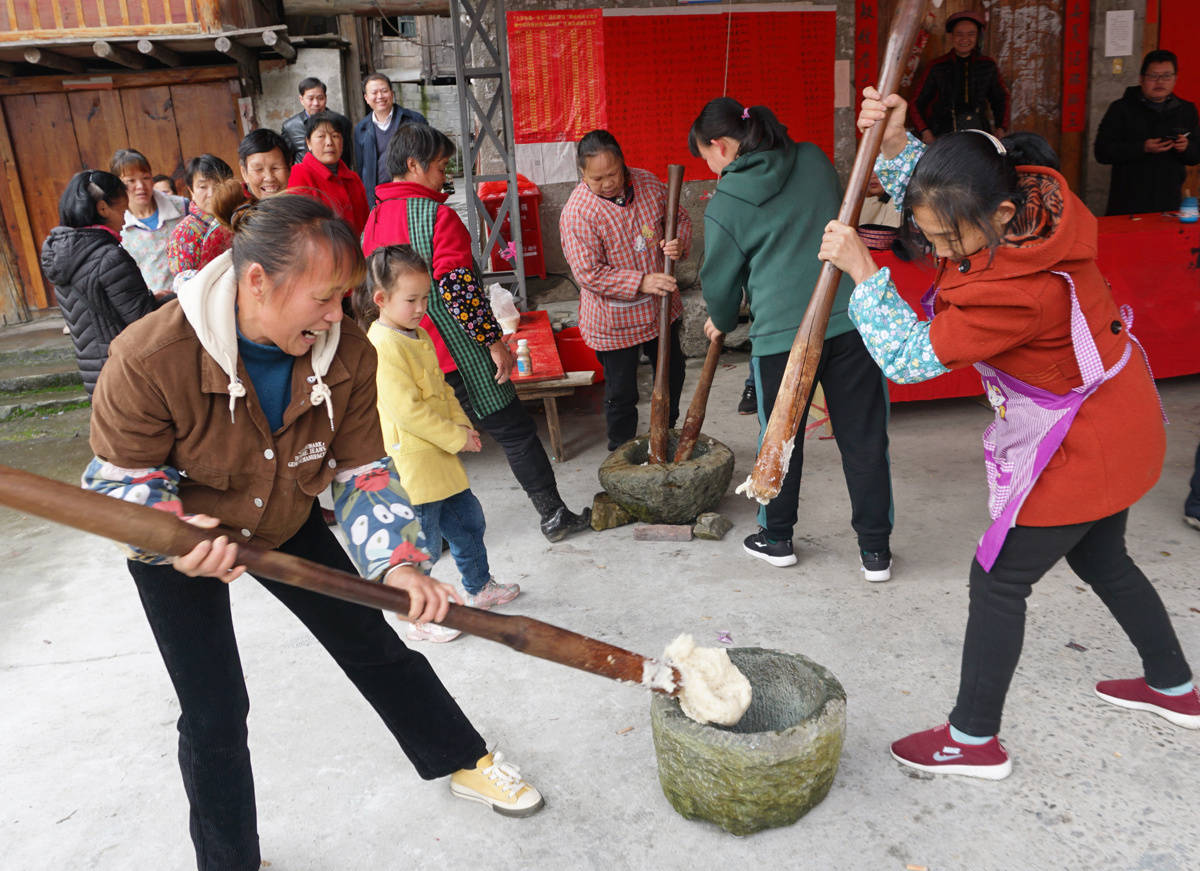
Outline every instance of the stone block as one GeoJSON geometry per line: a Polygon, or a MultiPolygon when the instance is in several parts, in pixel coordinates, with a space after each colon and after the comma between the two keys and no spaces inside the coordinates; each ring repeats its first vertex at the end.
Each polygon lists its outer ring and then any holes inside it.
{"type": "Polygon", "coordinates": [[[591,525],[594,530],[599,531],[615,528],[634,522],[634,517],[620,505],[616,503],[608,493],[601,491],[594,496],[591,518],[591,525]]]}
{"type": "Polygon", "coordinates": [[[634,531],[634,539],[640,541],[690,541],[692,537],[692,529],[690,525],[659,524],[643,524],[636,527],[634,531]]]}
{"type": "Polygon", "coordinates": [[[698,515],[692,532],[696,538],[706,540],[721,540],[733,527],[732,522],[722,515],[714,512],[708,512],[698,515]]]}
{"type": "Polygon", "coordinates": [[[845,691],[831,672],[806,657],[762,648],[733,648],[728,651],[731,660],[752,683],[752,704],[739,723],[731,727],[699,724],[685,716],[676,700],[656,693],[651,701],[651,723],[661,786],[670,804],[684,817],[709,821],[738,836],[768,828],[792,824],[824,798],[831,787],[840,761],[845,729],[845,691]]]}
{"type": "MultiPolygon", "coordinates": [[[[598,474],[601,485],[610,496],[637,519],[646,523],[689,524],[701,513],[713,510],[726,493],[733,472],[734,458],[730,448],[702,433],[689,460],[679,463],[650,464],[647,460],[649,450],[648,435],[640,436],[619,447],[601,465],[598,474]]],[[[673,456],[678,440],[678,430],[669,433],[667,456],[673,456]]]]}

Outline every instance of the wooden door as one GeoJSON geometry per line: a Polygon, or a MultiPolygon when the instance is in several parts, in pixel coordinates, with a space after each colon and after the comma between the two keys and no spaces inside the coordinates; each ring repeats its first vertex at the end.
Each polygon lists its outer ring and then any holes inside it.
{"type": "MultiPolygon", "coordinates": [[[[21,278],[24,301],[33,310],[53,305],[52,290],[40,275],[39,252],[43,241],[58,221],[58,199],[67,181],[77,172],[87,168],[108,170],[113,153],[120,148],[135,148],[147,156],[153,171],[181,178],[186,159],[205,152],[216,154],[236,169],[240,127],[236,101],[241,89],[236,79],[99,90],[3,95],[0,99],[0,166],[4,177],[0,189],[0,209],[21,278]]],[[[8,318],[12,307],[3,307],[0,314],[8,318]]]]}
{"type": "MultiPolygon", "coordinates": [[[[81,161],[67,95],[60,93],[6,96],[2,99],[34,248],[37,252],[53,227],[58,225],[58,200],[65,182],[84,167],[81,161]]],[[[42,290],[44,296],[30,300],[31,307],[40,308],[54,304],[48,283],[42,290]]],[[[41,268],[36,262],[30,266],[31,271],[41,268]]]]}

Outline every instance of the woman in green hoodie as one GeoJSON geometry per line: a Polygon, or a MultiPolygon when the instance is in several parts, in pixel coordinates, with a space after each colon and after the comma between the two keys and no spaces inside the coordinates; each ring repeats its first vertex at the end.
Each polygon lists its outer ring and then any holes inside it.
{"type": "MultiPolygon", "coordinates": [[[[825,223],[838,211],[843,192],[832,164],[815,144],[793,142],[770,109],[763,106],[743,107],[735,100],[724,97],[708,102],[692,126],[689,136],[690,153],[704,159],[720,180],[705,212],[705,254],[700,276],[709,319],[704,327],[710,339],[735,328],[743,291],[751,309],[752,364],[759,401],[759,422],[764,429],[772,410],[790,350],[820,272],[819,250],[825,223]]],[[[889,581],[891,565],[892,494],[887,449],[887,396],[883,375],[868,353],[847,312],[853,282],[843,276],[832,310],[816,378],[823,386],[847,484],[864,574],[869,581],[889,581]]],[[[776,566],[790,566],[797,561],[791,540],[797,516],[803,457],[803,435],[797,439],[779,495],[759,511],[760,532],[745,539],[745,552],[776,566]]],[[[812,396],[804,397],[806,414],[812,396]]]]}

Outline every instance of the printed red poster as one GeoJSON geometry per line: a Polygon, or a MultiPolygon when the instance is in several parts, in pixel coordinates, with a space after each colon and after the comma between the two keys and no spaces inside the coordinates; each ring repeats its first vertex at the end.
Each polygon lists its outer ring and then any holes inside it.
{"type": "Polygon", "coordinates": [[[599,8],[574,11],[515,11],[507,13],[509,63],[514,123],[514,138],[517,143],[528,143],[578,140],[585,132],[607,126],[604,57],[604,29],[599,8]]]}
{"type": "Polygon", "coordinates": [[[1086,125],[1090,0],[1068,0],[1064,14],[1062,112],[1062,132],[1082,132],[1086,125]]]}

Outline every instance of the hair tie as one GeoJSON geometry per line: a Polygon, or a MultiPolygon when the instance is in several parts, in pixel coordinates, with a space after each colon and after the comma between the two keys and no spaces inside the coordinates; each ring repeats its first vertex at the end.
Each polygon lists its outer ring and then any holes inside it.
{"type": "Polygon", "coordinates": [[[750,117],[750,107],[745,107],[740,115],[743,120],[748,120],[750,117]]]}
{"type": "Polygon", "coordinates": [[[999,139],[990,133],[979,129],[971,128],[964,132],[972,132],[977,133],[987,138],[993,145],[1000,156],[1007,156],[1007,150],[999,139]]]}
{"type": "Polygon", "coordinates": [[[253,209],[255,205],[253,201],[248,200],[235,208],[231,213],[229,219],[229,227],[236,232],[239,226],[248,216],[248,214],[240,214],[244,212],[247,213],[253,209]]]}

